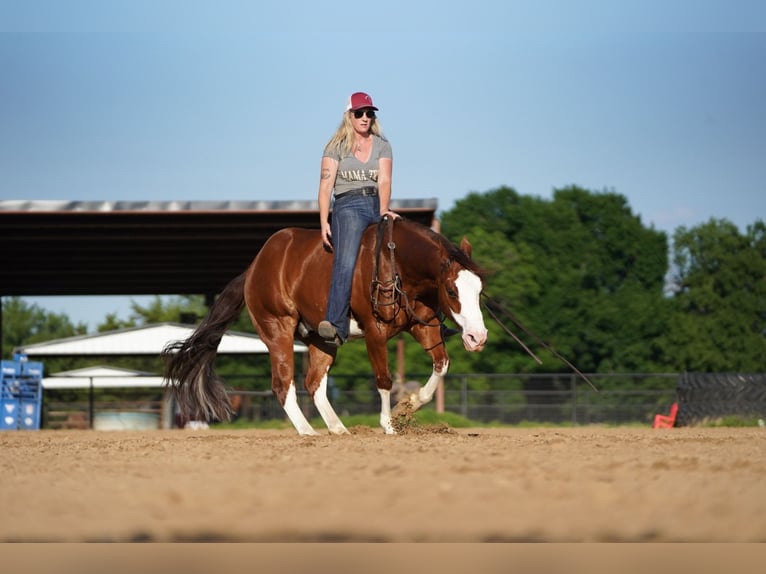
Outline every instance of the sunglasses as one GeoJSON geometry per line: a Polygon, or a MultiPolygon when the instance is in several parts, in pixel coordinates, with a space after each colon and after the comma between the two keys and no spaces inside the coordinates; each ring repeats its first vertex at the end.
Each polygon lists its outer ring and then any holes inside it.
{"type": "Polygon", "coordinates": [[[364,114],[369,119],[374,119],[376,116],[375,111],[371,110],[356,110],[353,112],[355,119],[360,119],[364,114]]]}

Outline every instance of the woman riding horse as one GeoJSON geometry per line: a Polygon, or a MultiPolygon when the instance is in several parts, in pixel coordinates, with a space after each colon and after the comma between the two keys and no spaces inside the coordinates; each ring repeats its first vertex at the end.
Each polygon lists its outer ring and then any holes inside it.
{"type": "MultiPolygon", "coordinates": [[[[293,343],[297,337],[309,347],[309,366],[304,383],[329,431],[335,435],[348,432],[327,399],[328,373],[337,353],[337,346],[329,344],[315,331],[324,314],[332,267],[332,254],[325,251],[319,231],[288,227],[272,235],[259,252],[248,269],[225,287],[205,318],[189,339],[168,345],[162,354],[166,361],[165,376],[182,409],[196,420],[226,420],[231,412],[225,387],[212,369],[217,348],[224,333],[246,305],[253,324],[269,350],[272,368],[272,389],[299,435],[316,434],[297,403],[293,343]]],[[[390,397],[393,379],[388,366],[387,340],[407,330],[432,357],[433,371],[425,386],[408,398],[413,411],[432,399],[434,392],[448,371],[449,360],[442,336],[441,319],[445,314],[459,326],[466,351],[481,351],[488,338],[479,303],[484,274],[470,257],[470,245],[465,238],[459,248],[423,225],[401,218],[382,222],[381,227],[369,226],[363,235],[352,284],[350,337],[364,337],[381,400],[380,423],[386,433],[393,434],[390,397]]]]}

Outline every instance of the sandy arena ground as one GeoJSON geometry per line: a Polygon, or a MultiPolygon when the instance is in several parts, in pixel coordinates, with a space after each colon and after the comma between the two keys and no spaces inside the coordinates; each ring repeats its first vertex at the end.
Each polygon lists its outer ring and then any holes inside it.
{"type": "Polygon", "coordinates": [[[25,431],[1,433],[0,541],[76,542],[85,541],[359,542],[614,541],[766,542],[766,429],[654,429],[633,428],[429,429],[422,433],[386,436],[381,431],[357,426],[351,436],[298,437],[293,431],[231,430],[113,431],[25,431]]]}

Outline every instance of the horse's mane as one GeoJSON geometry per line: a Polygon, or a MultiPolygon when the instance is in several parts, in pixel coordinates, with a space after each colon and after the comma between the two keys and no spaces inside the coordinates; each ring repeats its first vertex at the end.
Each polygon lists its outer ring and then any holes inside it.
{"type": "Polygon", "coordinates": [[[483,282],[487,273],[480,265],[444,236],[428,227],[418,222],[401,217],[399,221],[410,226],[417,232],[425,236],[434,242],[442,246],[447,253],[449,258],[453,260],[466,269],[476,274],[483,282]]]}

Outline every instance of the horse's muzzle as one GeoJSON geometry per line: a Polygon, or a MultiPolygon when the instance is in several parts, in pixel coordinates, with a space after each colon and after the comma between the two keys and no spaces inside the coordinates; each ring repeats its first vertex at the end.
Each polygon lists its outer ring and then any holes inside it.
{"type": "Polygon", "coordinates": [[[477,352],[483,350],[487,340],[487,330],[480,331],[464,332],[462,338],[465,349],[470,352],[477,352]]]}

